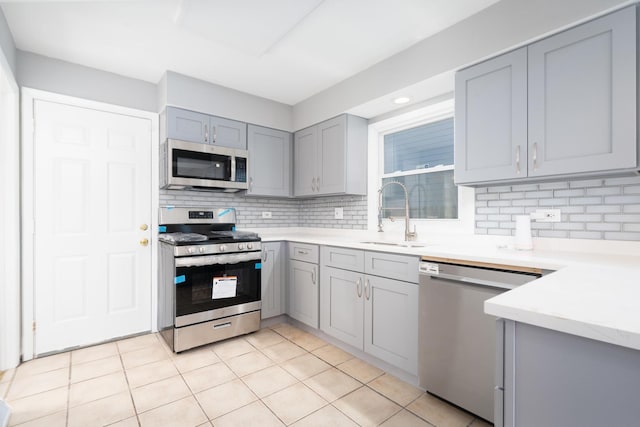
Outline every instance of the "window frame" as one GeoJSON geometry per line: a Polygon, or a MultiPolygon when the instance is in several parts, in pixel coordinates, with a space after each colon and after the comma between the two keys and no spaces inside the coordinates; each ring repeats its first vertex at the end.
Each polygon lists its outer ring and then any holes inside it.
{"type": "MultiPolygon", "coordinates": [[[[444,166],[436,166],[431,168],[384,174],[384,136],[393,133],[445,119],[454,117],[454,103],[452,98],[441,100],[421,108],[378,121],[372,121],[369,126],[369,145],[368,216],[368,230],[377,230],[378,216],[378,190],[381,186],[383,177],[388,178],[423,173],[430,173],[454,169],[454,165],[444,166]]],[[[471,188],[458,185],[458,218],[436,219],[417,219],[411,218],[411,227],[415,226],[418,232],[418,240],[428,240],[424,233],[442,233],[473,234],[474,229],[475,203],[475,191],[471,188]]],[[[404,221],[391,221],[385,218],[383,222],[383,229],[389,233],[385,238],[394,237],[402,240],[404,231],[404,221]]]]}

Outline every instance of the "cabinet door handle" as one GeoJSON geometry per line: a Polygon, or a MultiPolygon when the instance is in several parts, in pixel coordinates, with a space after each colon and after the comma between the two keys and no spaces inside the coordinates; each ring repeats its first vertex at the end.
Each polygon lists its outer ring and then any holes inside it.
{"type": "Polygon", "coordinates": [[[362,279],[360,278],[358,278],[356,282],[356,286],[357,294],[359,298],[362,297],[362,279]]]}
{"type": "Polygon", "coordinates": [[[268,252],[266,251],[265,250],[262,254],[262,262],[266,262],[268,257],[268,252]]]}
{"type": "Polygon", "coordinates": [[[252,191],[253,187],[253,179],[251,176],[249,179],[249,191],[252,191]]]}
{"type": "Polygon", "coordinates": [[[533,169],[534,171],[537,170],[537,143],[536,141],[533,145],[533,169]]]}
{"type": "Polygon", "coordinates": [[[317,177],[316,180],[316,191],[320,192],[320,177],[317,177]]]}
{"type": "Polygon", "coordinates": [[[365,292],[365,296],[366,300],[369,300],[370,298],[370,288],[371,288],[369,279],[366,279],[365,284],[364,290],[365,292]]]}
{"type": "Polygon", "coordinates": [[[297,250],[297,252],[296,250],[297,254],[304,255],[308,255],[309,253],[308,251],[304,250],[297,250]]]}
{"type": "Polygon", "coordinates": [[[311,187],[312,191],[316,191],[316,178],[314,178],[316,177],[312,178],[312,185],[311,187]]]}
{"type": "Polygon", "coordinates": [[[204,141],[205,143],[208,142],[209,134],[208,127],[209,126],[205,124],[204,127],[205,132],[204,133],[204,141]]]}
{"type": "Polygon", "coordinates": [[[212,142],[214,145],[216,142],[217,137],[216,130],[216,126],[211,126],[213,135],[212,142]]]}
{"type": "Polygon", "coordinates": [[[516,173],[519,175],[521,171],[520,164],[520,152],[521,148],[519,144],[517,147],[516,154],[516,173]]]}
{"type": "Polygon", "coordinates": [[[312,282],[315,286],[316,282],[315,268],[312,271],[312,282]]]}

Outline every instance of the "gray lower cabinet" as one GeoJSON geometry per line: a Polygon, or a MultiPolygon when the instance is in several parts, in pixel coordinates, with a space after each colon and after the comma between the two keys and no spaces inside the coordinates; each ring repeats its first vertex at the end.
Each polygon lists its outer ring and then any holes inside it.
{"type": "Polygon", "coordinates": [[[162,114],[161,121],[166,127],[166,138],[182,140],[184,141],[219,145],[224,147],[247,150],[247,124],[243,122],[228,119],[209,115],[180,108],[168,106],[162,114]]]}
{"type": "Polygon", "coordinates": [[[376,276],[365,275],[365,330],[364,351],[388,362],[412,374],[417,376],[418,338],[418,284],[405,282],[376,276]]]}
{"type": "Polygon", "coordinates": [[[320,330],[356,348],[364,349],[364,273],[344,270],[327,266],[323,264],[321,268],[320,303],[321,310],[320,321],[320,330]]]}
{"type": "Polygon", "coordinates": [[[262,248],[261,293],[261,317],[264,319],[280,315],[285,312],[286,269],[286,247],[284,242],[262,242],[262,248]]]}
{"type": "Polygon", "coordinates": [[[367,168],[367,120],[362,118],[345,114],[294,133],[294,196],[319,196],[341,194],[366,194],[367,168]]]}
{"type": "Polygon", "coordinates": [[[498,361],[502,368],[504,394],[496,394],[497,408],[503,414],[496,414],[496,426],[518,427],[539,426],[587,427],[592,426],[637,426],[640,419],[640,406],[637,399],[640,394],[640,351],[517,322],[498,320],[505,323],[503,352],[504,364],[499,356],[498,361]],[[502,395],[503,401],[497,402],[502,395]]]}
{"type": "Polygon", "coordinates": [[[289,242],[288,252],[289,256],[287,314],[293,318],[314,328],[319,328],[319,281],[318,254],[318,247],[314,245],[303,244],[294,242],[289,242]]]}
{"type": "Polygon", "coordinates": [[[415,265],[415,281],[417,281],[417,257],[323,246],[321,250],[320,313],[320,327],[322,331],[348,344],[415,375],[417,374],[418,336],[418,284],[389,278],[399,276],[408,277],[403,271],[408,265],[415,265]],[[375,273],[380,274],[389,274],[388,278],[364,273],[369,269],[365,263],[376,265],[375,273]]]}
{"type": "Polygon", "coordinates": [[[288,197],[292,195],[291,189],[292,185],[291,173],[292,163],[292,135],[288,132],[252,125],[248,125],[247,145],[249,153],[249,169],[248,173],[249,187],[246,194],[256,196],[288,197]]]}
{"type": "Polygon", "coordinates": [[[514,51],[462,70],[456,74],[455,93],[456,100],[455,179],[458,184],[480,184],[538,178],[571,176],[603,175],[635,170],[639,164],[637,135],[637,59],[636,7],[632,6],[559,33],[514,51]]]}

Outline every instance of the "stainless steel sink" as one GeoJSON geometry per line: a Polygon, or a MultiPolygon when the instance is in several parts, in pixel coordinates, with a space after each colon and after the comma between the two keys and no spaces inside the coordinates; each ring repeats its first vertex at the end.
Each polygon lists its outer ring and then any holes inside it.
{"type": "Polygon", "coordinates": [[[391,246],[411,248],[420,248],[425,246],[424,244],[415,242],[393,242],[373,241],[364,241],[359,243],[365,244],[380,245],[391,246]]]}

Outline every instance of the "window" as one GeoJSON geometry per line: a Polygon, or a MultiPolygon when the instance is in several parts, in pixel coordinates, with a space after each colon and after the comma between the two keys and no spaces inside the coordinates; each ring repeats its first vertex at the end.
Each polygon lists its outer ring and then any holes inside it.
{"type": "Polygon", "coordinates": [[[381,148],[383,168],[381,179],[384,189],[383,194],[382,213],[384,218],[404,215],[404,191],[401,186],[389,184],[394,181],[404,184],[408,194],[411,219],[458,219],[458,192],[453,180],[453,116],[417,126],[383,135],[381,148]]]}
{"type": "Polygon", "coordinates": [[[368,230],[377,230],[378,214],[379,188],[384,185],[382,204],[384,238],[403,239],[404,221],[392,221],[392,217],[405,217],[404,191],[400,186],[388,182],[398,182],[406,186],[409,199],[411,226],[417,228],[418,240],[428,241],[437,233],[474,234],[475,194],[473,188],[455,185],[453,179],[454,148],[453,141],[454,136],[453,99],[445,94],[439,101],[414,110],[372,122],[369,127],[370,143],[369,157],[368,230]]]}

